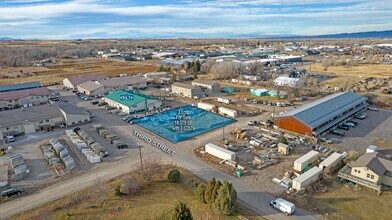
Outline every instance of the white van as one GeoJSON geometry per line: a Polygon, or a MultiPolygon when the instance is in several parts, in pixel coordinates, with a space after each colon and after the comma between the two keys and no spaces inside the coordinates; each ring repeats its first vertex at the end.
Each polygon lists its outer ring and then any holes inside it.
{"type": "Polygon", "coordinates": [[[294,204],[287,201],[281,198],[277,198],[277,199],[271,201],[270,204],[271,207],[278,209],[287,215],[292,215],[295,211],[295,206],[294,204]]]}
{"type": "Polygon", "coordinates": [[[15,140],[14,136],[12,135],[7,135],[6,138],[6,142],[8,143],[16,141],[15,140]]]}

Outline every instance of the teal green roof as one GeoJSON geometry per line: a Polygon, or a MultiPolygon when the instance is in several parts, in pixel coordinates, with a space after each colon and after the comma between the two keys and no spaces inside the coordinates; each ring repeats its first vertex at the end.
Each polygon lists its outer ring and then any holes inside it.
{"type": "Polygon", "coordinates": [[[146,95],[131,91],[123,90],[117,90],[104,97],[113,101],[129,107],[134,105],[138,103],[147,99],[153,100],[157,100],[155,98],[150,96],[146,95]]]}

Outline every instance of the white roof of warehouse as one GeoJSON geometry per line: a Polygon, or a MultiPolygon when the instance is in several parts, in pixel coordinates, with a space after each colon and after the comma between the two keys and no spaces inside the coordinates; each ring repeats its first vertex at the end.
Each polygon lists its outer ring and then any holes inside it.
{"type": "Polygon", "coordinates": [[[323,171],[318,167],[314,167],[312,168],[299,176],[294,179],[293,181],[300,183],[301,183],[316,175],[318,175],[323,171]]]}

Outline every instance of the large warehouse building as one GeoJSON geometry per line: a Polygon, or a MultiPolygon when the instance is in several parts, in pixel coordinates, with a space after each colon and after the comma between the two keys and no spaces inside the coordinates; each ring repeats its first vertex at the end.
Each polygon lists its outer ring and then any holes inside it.
{"type": "Polygon", "coordinates": [[[331,95],[305,105],[304,105],[286,113],[274,116],[274,125],[279,128],[310,136],[317,137],[322,136],[339,124],[343,122],[355,114],[361,111],[367,107],[366,98],[355,93],[351,92],[344,92],[331,95]]]}

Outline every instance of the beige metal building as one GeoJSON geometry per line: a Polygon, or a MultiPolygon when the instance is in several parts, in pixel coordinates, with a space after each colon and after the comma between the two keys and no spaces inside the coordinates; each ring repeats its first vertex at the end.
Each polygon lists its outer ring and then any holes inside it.
{"type": "Polygon", "coordinates": [[[176,94],[180,96],[189,97],[198,97],[202,95],[202,91],[201,87],[196,86],[189,84],[181,83],[175,82],[177,83],[173,83],[172,88],[172,93],[176,94]]]}
{"type": "Polygon", "coordinates": [[[202,88],[202,92],[206,93],[207,94],[216,93],[220,91],[220,84],[217,82],[208,80],[198,79],[197,79],[192,81],[192,85],[197,86],[202,88]]]}
{"type": "Polygon", "coordinates": [[[147,88],[147,79],[137,76],[125,76],[121,77],[117,77],[100,80],[96,81],[104,87],[105,93],[114,91],[119,90],[131,90],[142,89],[147,88]]]}
{"type": "Polygon", "coordinates": [[[12,109],[20,107],[29,107],[47,103],[49,101],[50,97],[50,90],[45,87],[41,87],[39,88],[35,88],[23,90],[20,90],[4,92],[0,93],[0,111],[8,109],[12,109]]]}
{"type": "Polygon", "coordinates": [[[90,115],[86,112],[85,112],[80,108],[68,103],[59,102],[58,105],[58,106],[60,110],[63,115],[65,124],[68,126],[70,126],[88,122],[90,121],[90,115]]]}
{"type": "Polygon", "coordinates": [[[26,108],[22,108],[0,112],[0,141],[7,135],[18,135],[34,133],[34,132],[44,130],[48,128],[52,128],[65,123],[67,125],[74,125],[90,121],[90,117],[88,113],[83,112],[81,108],[74,106],[68,103],[59,102],[58,104],[48,105],[42,105],[26,108]]]}
{"type": "Polygon", "coordinates": [[[8,134],[12,135],[19,134],[26,134],[33,133],[37,131],[45,129],[45,127],[56,126],[56,125],[64,123],[64,119],[63,115],[58,107],[54,105],[39,105],[31,108],[17,109],[6,111],[0,112],[0,139],[1,139],[8,134]]]}
{"type": "Polygon", "coordinates": [[[86,74],[88,75],[71,76],[67,78],[66,77],[63,81],[64,88],[65,87],[72,89],[76,89],[78,85],[88,81],[95,81],[107,78],[107,76],[102,74],[86,74]]]}
{"type": "Polygon", "coordinates": [[[103,94],[104,92],[104,86],[98,83],[99,82],[92,81],[88,81],[83,83],[82,83],[77,86],[77,90],[81,93],[91,96],[95,96],[94,97],[99,94],[103,94]]]}

